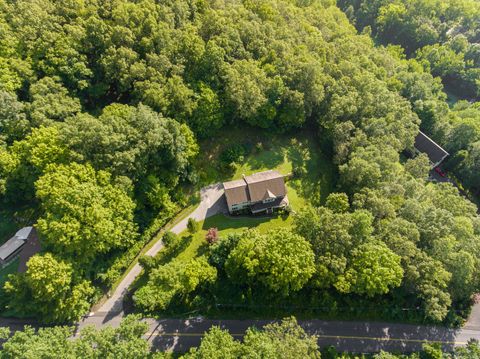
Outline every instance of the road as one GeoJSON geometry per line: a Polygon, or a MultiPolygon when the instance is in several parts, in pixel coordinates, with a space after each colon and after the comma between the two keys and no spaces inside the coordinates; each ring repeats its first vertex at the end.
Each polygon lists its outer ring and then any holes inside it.
{"type": "MultiPolygon", "coordinates": [[[[424,341],[440,343],[445,350],[452,350],[454,346],[465,345],[471,337],[480,340],[480,328],[474,329],[463,328],[458,330],[443,327],[414,325],[394,323],[307,320],[300,320],[299,324],[310,334],[317,335],[320,348],[333,345],[340,351],[359,353],[372,353],[382,350],[396,352],[409,352],[421,350],[424,341]]],[[[187,319],[145,319],[149,324],[149,330],[146,335],[153,348],[163,351],[173,351],[182,352],[200,344],[201,337],[211,326],[215,325],[228,330],[236,339],[241,339],[247,328],[253,326],[260,328],[264,325],[273,322],[266,320],[213,320],[201,318],[191,318],[187,319]]],[[[99,327],[103,325],[103,313],[97,313],[90,318],[90,323],[99,327]]],[[[117,317],[109,324],[115,326],[119,325],[121,318],[117,317]]]]}
{"type": "MultiPolygon", "coordinates": [[[[410,352],[420,350],[424,341],[441,343],[444,349],[450,350],[456,345],[464,345],[471,338],[480,340],[480,302],[473,309],[470,317],[464,328],[457,330],[441,327],[413,325],[395,323],[304,320],[298,322],[309,334],[317,335],[320,347],[333,345],[340,351],[360,353],[370,353],[382,350],[400,352],[410,352]]],[[[212,320],[199,317],[186,319],[145,319],[149,324],[149,330],[146,335],[153,348],[163,351],[169,350],[183,352],[194,346],[198,346],[203,335],[213,324],[228,330],[235,337],[240,339],[248,327],[255,326],[259,328],[271,321],[263,320],[212,320]]],[[[110,325],[115,327],[119,325],[124,314],[123,309],[123,299],[129,287],[140,273],[142,268],[137,264],[125,277],[110,298],[89,316],[78,324],[78,330],[88,325],[92,325],[98,328],[110,325]]],[[[217,184],[201,190],[201,202],[194,212],[174,226],[171,230],[175,233],[180,233],[186,229],[188,218],[193,218],[199,221],[216,214],[226,212],[222,186],[217,184]]],[[[25,324],[36,325],[22,320],[0,318],[0,326],[8,326],[14,330],[22,329],[25,324]]],[[[160,240],[145,254],[153,256],[162,249],[162,244],[160,240]]]]}
{"type": "MultiPolygon", "coordinates": [[[[198,206],[193,212],[170,229],[174,233],[178,234],[182,232],[186,229],[189,218],[193,218],[198,221],[203,221],[204,219],[219,213],[225,213],[227,210],[225,201],[223,197],[224,192],[222,184],[216,184],[202,188],[200,192],[200,202],[198,206]]],[[[116,321],[124,315],[123,308],[123,300],[128,291],[128,289],[142,270],[141,266],[137,263],[125,277],[110,296],[108,300],[99,307],[94,313],[103,313],[103,325],[116,321]]],[[[154,257],[163,247],[162,241],[157,241],[145,254],[154,257]]],[[[80,323],[80,327],[90,324],[88,318],[80,323]]]]}

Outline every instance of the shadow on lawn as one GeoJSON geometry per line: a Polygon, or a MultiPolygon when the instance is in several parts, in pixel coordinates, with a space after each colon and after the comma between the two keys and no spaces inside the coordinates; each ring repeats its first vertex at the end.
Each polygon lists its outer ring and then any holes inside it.
{"type": "Polygon", "coordinates": [[[248,216],[242,217],[228,216],[219,214],[208,218],[204,221],[202,228],[203,230],[207,230],[210,228],[216,228],[220,231],[228,229],[236,229],[248,227],[257,226],[263,223],[271,221],[273,219],[281,218],[285,220],[285,218],[280,215],[276,215],[259,217],[248,216]]]}
{"type": "Polygon", "coordinates": [[[300,142],[292,141],[287,150],[287,159],[292,162],[292,166],[298,177],[290,181],[290,186],[296,190],[302,197],[307,198],[314,205],[320,205],[326,200],[326,196],[333,190],[332,185],[334,181],[334,171],[330,161],[320,155],[321,151],[312,151],[312,147],[319,146],[308,139],[304,142],[300,142]]]}
{"type": "Polygon", "coordinates": [[[284,162],[284,150],[278,150],[274,151],[270,150],[261,153],[256,156],[250,156],[247,161],[248,166],[253,170],[258,170],[268,168],[275,168],[280,165],[284,162]]]}

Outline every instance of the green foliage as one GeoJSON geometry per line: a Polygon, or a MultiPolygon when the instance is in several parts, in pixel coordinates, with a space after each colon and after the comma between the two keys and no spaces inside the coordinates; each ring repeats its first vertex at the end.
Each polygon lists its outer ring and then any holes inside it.
{"type": "Polygon", "coordinates": [[[187,227],[190,233],[193,234],[197,232],[200,228],[200,224],[194,218],[190,217],[188,220],[187,225],[187,227]]]}
{"type": "Polygon", "coordinates": [[[401,283],[403,276],[403,270],[400,264],[400,257],[394,253],[383,243],[367,243],[360,246],[354,250],[351,263],[343,276],[341,276],[335,286],[339,291],[348,293],[353,292],[359,294],[365,294],[371,297],[375,295],[388,293],[392,287],[398,287],[401,283]]]}
{"type": "Polygon", "coordinates": [[[58,129],[54,127],[41,127],[34,130],[24,139],[15,143],[4,151],[0,150],[1,161],[3,162],[5,167],[2,168],[2,175],[4,183],[4,192],[5,198],[9,203],[20,204],[33,201],[35,194],[35,190],[34,183],[44,172],[50,164],[63,163],[67,162],[70,158],[70,152],[60,138],[58,129]]]}
{"type": "Polygon", "coordinates": [[[229,358],[227,359],[256,357],[269,358],[291,358],[295,357],[308,358],[320,358],[320,353],[318,349],[317,338],[309,335],[299,326],[294,317],[285,319],[280,323],[268,324],[260,330],[255,328],[249,328],[246,333],[242,343],[234,339],[228,332],[217,327],[213,327],[207,332],[198,348],[192,348],[189,353],[181,357],[186,359],[229,358]]]}
{"type": "Polygon", "coordinates": [[[284,229],[276,229],[262,235],[255,230],[251,230],[244,233],[229,255],[225,263],[225,269],[229,277],[233,281],[249,285],[260,284],[285,296],[302,288],[314,274],[314,256],[310,246],[302,237],[284,229]]]}
{"type": "Polygon", "coordinates": [[[134,203],[121,187],[113,185],[109,173],[102,171],[95,171],[90,165],[72,164],[51,166],[41,178],[36,182],[37,196],[41,202],[44,213],[36,224],[45,246],[55,253],[78,263],[89,264],[100,254],[105,254],[114,249],[125,248],[133,243],[137,236],[136,228],[133,218],[134,203]]]}
{"type": "Polygon", "coordinates": [[[170,231],[168,231],[163,235],[162,240],[163,243],[167,248],[174,247],[179,244],[180,238],[177,234],[176,234],[170,231]]]}
{"type": "Polygon", "coordinates": [[[345,212],[350,208],[348,196],[344,193],[331,193],[327,198],[325,206],[331,210],[336,213],[343,213],[345,212]]]}
{"type": "Polygon", "coordinates": [[[4,289],[8,296],[9,301],[7,307],[23,314],[37,316],[42,320],[49,323],[60,323],[76,321],[87,312],[90,306],[89,301],[95,291],[89,282],[81,279],[74,273],[72,264],[55,258],[50,252],[43,255],[35,255],[27,263],[28,268],[25,274],[12,274],[4,285],[4,289]]]}
{"type": "Polygon", "coordinates": [[[196,290],[198,286],[203,286],[212,283],[216,280],[217,272],[215,268],[209,265],[204,256],[186,263],[176,260],[172,261],[165,265],[160,266],[151,270],[149,276],[147,284],[135,292],[134,299],[135,304],[144,310],[150,312],[167,309],[174,298],[184,296],[196,290]]]}
{"type": "Polygon", "coordinates": [[[25,327],[23,331],[16,331],[4,344],[0,352],[0,356],[7,359],[14,358],[24,359],[36,357],[49,358],[104,358],[110,357],[123,358],[147,358],[150,353],[149,346],[146,340],[142,338],[148,329],[148,325],[135,316],[128,316],[123,319],[118,328],[107,327],[98,331],[93,327],[87,327],[81,330],[77,338],[72,339],[73,328],[65,327],[59,327],[41,328],[37,331],[30,327],[25,327]]]}

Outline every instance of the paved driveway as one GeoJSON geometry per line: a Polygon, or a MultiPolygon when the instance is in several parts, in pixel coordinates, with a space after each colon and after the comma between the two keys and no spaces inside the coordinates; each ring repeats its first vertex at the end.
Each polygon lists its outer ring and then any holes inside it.
{"type": "MultiPolygon", "coordinates": [[[[202,221],[207,218],[216,214],[228,212],[224,196],[223,184],[218,183],[202,188],[200,192],[200,202],[197,208],[188,216],[171,228],[171,231],[178,234],[182,232],[186,229],[189,218],[193,218],[198,221],[202,221]]],[[[102,323],[114,322],[123,316],[123,301],[125,296],[128,292],[128,289],[142,270],[141,266],[137,263],[125,277],[117,287],[114,293],[111,294],[109,299],[97,310],[90,315],[97,315],[96,324],[98,324],[98,316],[102,317],[102,323]]],[[[154,257],[163,247],[163,243],[159,239],[145,254],[154,257]]],[[[87,318],[80,323],[80,327],[90,324],[91,320],[87,318]]]]}

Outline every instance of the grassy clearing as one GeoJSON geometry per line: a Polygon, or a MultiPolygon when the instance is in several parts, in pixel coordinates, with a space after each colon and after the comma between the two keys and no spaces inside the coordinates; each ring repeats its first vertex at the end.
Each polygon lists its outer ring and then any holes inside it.
{"type": "MultiPolygon", "coordinates": [[[[257,129],[252,130],[248,129],[238,131],[224,131],[216,138],[220,139],[214,143],[210,141],[201,144],[201,153],[204,154],[197,164],[202,185],[223,181],[239,179],[243,176],[266,170],[276,170],[285,175],[290,174],[300,167],[304,168],[303,174],[286,182],[287,192],[290,204],[294,211],[298,211],[308,203],[317,205],[323,203],[327,195],[332,192],[335,175],[334,168],[328,157],[323,154],[317,141],[311,133],[307,132],[296,133],[294,137],[290,135],[273,135],[269,133],[263,133],[257,129]],[[222,151],[233,144],[241,144],[251,149],[242,162],[235,165],[233,169],[224,170],[219,164],[222,151]]],[[[207,219],[201,223],[201,230],[193,235],[186,231],[180,234],[183,240],[184,248],[178,255],[178,259],[187,261],[204,253],[206,249],[205,236],[209,228],[216,227],[223,237],[233,232],[239,232],[249,228],[257,228],[261,233],[273,228],[292,226],[292,216],[258,217],[241,217],[233,218],[222,215],[217,215],[207,219]]]]}

